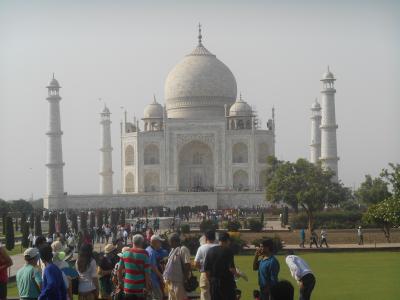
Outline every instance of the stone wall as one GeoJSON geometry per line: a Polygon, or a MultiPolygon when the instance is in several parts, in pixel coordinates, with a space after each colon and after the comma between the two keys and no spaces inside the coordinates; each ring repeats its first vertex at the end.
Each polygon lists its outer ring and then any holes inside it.
{"type": "Polygon", "coordinates": [[[206,205],[210,208],[227,208],[250,207],[259,205],[268,207],[269,203],[265,201],[265,192],[212,192],[196,193],[176,192],[160,193],[141,193],[133,194],[103,195],[67,195],[64,200],[58,203],[49,201],[48,208],[73,208],[77,209],[82,208],[102,208],[125,207],[146,207],[163,206],[173,208],[180,206],[199,206],[206,205]]]}

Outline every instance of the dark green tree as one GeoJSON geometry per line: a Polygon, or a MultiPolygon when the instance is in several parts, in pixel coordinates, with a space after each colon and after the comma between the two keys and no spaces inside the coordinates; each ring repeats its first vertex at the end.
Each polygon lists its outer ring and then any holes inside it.
{"type": "Polygon", "coordinates": [[[41,236],[42,234],[41,220],[41,216],[39,212],[35,214],[35,235],[37,236],[41,236]]]}
{"type": "Polygon", "coordinates": [[[77,214],[73,211],[69,213],[69,218],[71,221],[71,225],[72,229],[76,234],[78,231],[78,225],[77,214]]]}
{"type": "Polygon", "coordinates": [[[96,225],[95,226],[96,222],[95,224],[96,218],[96,216],[94,211],[90,211],[89,216],[89,226],[92,230],[96,225]]]}
{"type": "Polygon", "coordinates": [[[29,234],[29,223],[25,222],[26,223],[21,223],[22,238],[21,243],[23,248],[28,248],[29,246],[29,242],[28,238],[29,234]]]}
{"type": "Polygon", "coordinates": [[[370,175],[366,175],[364,182],[362,182],[360,186],[355,193],[356,198],[359,203],[363,203],[369,206],[370,205],[376,204],[386,199],[391,195],[388,189],[388,183],[381,178],[378,177],[373,179],[370,175]]]}
{"type": "Polygon", "coordinates": [[[32,211],[33,209],[32,205],[28,201],[21,199],[17,200],[15,200],[10,202],[10,210],[14,212],[23,212],[28,213],[32,211]]]}
{"type": "Polygon", "coordinates": [[[111,213],[111,222],[110,222],[113,227],[116,227],[118,225],[119,219],[119,210],[112,210],[111,213]]]}
{"type": "Polygon", "coordinates": [[[106,209],[104,212],[104,224],[109,224],[109,210],[106,209]]]}
{"type": "Polygon", "coordinates": [[[18,217],[15,217],[15,231],[18,232],[19,230],[19,228],[18,217]]]}
{"type": "Polygon", "coordinates": [[[120,213],[120,222],[119,220],[120,225],[125,225],[126,223],[126,216],[125,211],[123,208],[120,213]]]}
{"type": "Polygon", "coordinates": [[[102,227],[102,226],[104,223],[103,211],[100,209],[96,211],[97,223],[97,227],[102,227]]]}
{"type": "Polygon", "coordinates": [[[64,234],[68,231],[68,227],[66,213],[64,212],[60,212],[58,216],[60,225],[60,231],[63,235],[64,234]]]}
{"type": "Polygon", "coordinates": [[[30,227],[30,229],[34,229],[35,217],[34,213],[32,213],[34,212],[30,213],[29,221],[30,227]]]}
{"type": "Polygon", "coordinates": [[[7,213],[3,213],[2,218],[2,234],[5,235],[6,233],[6,226],[7,226],[6,224],[7,220],[6,222],[7,213]]]}
{"type": "Polygon", "coordinates": [[[48,225],[49,227],[48,232],[51,236],[52,235],[56,232],[56,213],[54,212],[50,212],[49,216],[48,225]]]}
{"type": "Polygon", "coordinates": [[[381,173],[381,177],[387,181],[391,186],[391,190],[396,199],[400,198],[400,164],[389,163],[389,169],[383,169],[381,173]]]}
{"type": "Polygon", "coordinates": [[[81,211],[80,214],[80,229],[82,230],[86,230],[87,228],[87,211],[81,211]]]}
{"type": "Polygon", "coordinates": [[[24,227],[27,222],[27,218],[25,213],[22,213],[21,216],[21,221],[20,223],[21,227],[21,231],[23,231],[24,227]]]}
{"type": "Polygon", "coordinates": [[[7,216],[6,219],[6,249],[10,251],[15,248],[15,240],[14,231],[13,220],[11,216],[7,216]]]}
{"type": "Polygon", "coordinates": [[[308,217],[308,224],[309,230],[313,229],[314,223],[314,213],[322,209],[326,206],[337,206],[343,202],[348,201],[349,189],[345,188],[342,184],[332,182],[333,173],[322,169],[320,165],[315,165],[304,159],[298,159],[295,163],[287,162],[283,162],[278,166],[269,182],[266,192],[266,197],[268,201],[278,203],[283,202],[293,207],[298,206],[303,208],[308,217]]]}

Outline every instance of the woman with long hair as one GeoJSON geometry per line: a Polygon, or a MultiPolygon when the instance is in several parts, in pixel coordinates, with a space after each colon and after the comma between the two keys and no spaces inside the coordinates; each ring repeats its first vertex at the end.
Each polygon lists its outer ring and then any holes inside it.
{"type": "Polygon", "coordinates": [[[79,300],[94,300],[98,298],[98,293],[99,289],[97,277],[97,269],[96,262],[93,257],[93,246],[90,244],[84,244],[80,249],[76,263],[76,269],[79,275],[79,286],[78,290],[79,300]]]}

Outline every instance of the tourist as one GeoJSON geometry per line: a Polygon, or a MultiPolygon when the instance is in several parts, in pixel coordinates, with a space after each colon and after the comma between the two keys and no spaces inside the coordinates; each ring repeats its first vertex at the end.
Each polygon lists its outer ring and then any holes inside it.
{"type": "Polygon", "coordinates": [[[270,291],[273,286],[278,283],[278,275],[280,270],[280,266],[278,261],[273,254],[273,239],[267,239],[260,244],[260,248],[257,249],[255,255],[253,262],[253,270],[258,271],[258,281],[260,289],[260,300],[270,300],[270,291]]]}
{"type": "Polygon", "coordinates": [[[358,245],[363,245],[364,243],[363,235],[363,231],[361,226],[359,226],[357,230],[358,241],[358,245]]]}
{"type": "Polygon", "coordinates": [[[163,276],[161,272],[160,273],[160,268],[158,260],[158,255],[157,251],[161,248],[161,244],[164,240],[158,235],[152,235],[150,239],[150,246],[147,247],[146,250],[149,256],[149,262],[151,270],[151,283],[152,289],[150,294],[150,299],[155,300],[163,300],[163,293],[162,289],[163,283],[163,276]]]}
{"type": "Polygon", "coordinates": [[[314,275],[312,271],[308,265],[303,259],[298,256],[294,255],[294,251],[289,251],[288,255],[286,258],[286,263],[288,266],[291,274],[293,278],[294,278],[298,281],[300,290],[300,300],[309,300],[312,292],[314,288],[316,280],[314,275]]]}
{"type": "Polygon", "coordinates": [[[322,228],[321,231],[320,247],[322,248],[322,245],[325,244],[327,248],[329,247],[327,241],[327,233],[326,229],[322,228]]]}
{"type": "Polygon", "coordinates": [[[314,243],[317,249],[318,247],[318,236],[312,228],[310,238],[310,248],[312,248],[312,246],[314,243]]]}
{"type": "Polygon", "coordinates": [[[170,236],[169,240],[171,248],[171,252],[170,252],[163,276],[168,290],[168,300],[185,300],[187,297],[186,292],[184,288],[184,283],[189,276],[190,268],[190,252],[188,248],[184,246],[181,246],[181,241],[179,236],[176,232],[170,236]]]}
{"type": "Polygon", "coordinates": [[[17,287],[20,299],[26,299],[33,300],[38,298],[41,290],[42,280],[41,271],[37,268],[37,264],[39,259],[39,253],[38,249],[34,248],[27,248],[24,252],[25,265],[17,271],[16,277],[17,287]]]}
{"type": "Polygon", "coordinates": [[[227,300],[235,300],[236,296],[235,292],[236,288],[236,284],[234,278],[236,274],[236,270],[234,262],[234,256],[233,252],[230,248],[231,239],[228,233],[224,232],[219,235],[219,245],[211,248],[208,252],[204,264],[204,271],[205,271],[210,284],[210,288],[211,300],[218,300],[222,299],[227,300]]]}
{"type": "Polygon", "coordinates": [[[75,264],[76,269],[79,275],[79,285],[78,290],[79,300],[93,300],[98,298],[99,287],[98,286],[97,273],[96,268],[97,270],[96,262],[93,257],[93,246],[90,244],[83,244],[80,249],[77,260],[75,264]]]}
{"type": "Polygon", "coordinates": [[[14,264],[13,263],[5,248],[3,247],[1,241],[0,244],[0,300],[6,300],[7,298],[7,292],[8,272],[8,268],[12,266],[14,264]]]}
{"type": "Polygon", "coordinates": [[[305,248],[305,237],[306,237],[304,228],[303,227],[300,231],[300,242],[299,247],[301,248],[305,248]]]}
{"type": "Polygon", "coordinates": [[[136,234],[133,238],[133,247],[127,251],[123,252],[122,255],[118,272],[118,277],[121,289],[123,288],[125,296],[125,300],[141,299],[145,299],[146,294],[151,290],[150,271],[149,258],[147,252],[143,249],[144,239],[142,235],[136,234]]]}
{"type": "Polygon", "coordinates": [[[204,263],[208,250],[217,245],[215,242],[215,231],[210,230],[205,233],[205,243],[198,248],[194,261],[195,262],[195,266],[199,269],[200,273],[200,279],[199,283],[200,291],[200,299],[205,300],[209,300],[211,299],[209,283],[206,274],[204,270],[204,263]]]}
{"type": "Polygon", "coordinates": [[[113,255],[113,251],[117,248],[111,244],[107,244],[104,249],[104,254],[99,260],[97,273],[99,278],[99,299],[111,300],[111,295],[113,288],[111,279],[111,275],[115,265],[112,260],[113,255]]]}
{"type": "Polygon", "coordinates": [[[53,258],[52,250],[51,246],[46,243],[40,246],[39,250],[40,258],[44,265],[43,273],[42,278],[42,289],[38,298],[40,300],[67,300],[67,292],[65,282],[61,270],[55,265],[54,265],[52,260],[53,258]]]}
{"type": "Polygon", "coordinates": [[[271,300],[293,300],[294,298],[294,288],[292,284],[288,281],[286,280],[282,280],[272,287],[271,288],[271,300]]]}

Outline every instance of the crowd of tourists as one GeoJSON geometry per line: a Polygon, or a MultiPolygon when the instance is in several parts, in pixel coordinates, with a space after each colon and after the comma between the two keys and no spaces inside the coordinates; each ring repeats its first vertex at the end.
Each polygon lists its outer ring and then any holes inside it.
{"type": "MultiPolygon", "coordinates": [[[[17,271],[16,280],[20,299],[29,300],[72,300],[75,294],[79,300],[110,299],[144,299],[159,300],[163,299],[178,300],[196,299],[192,292],[200,289],[200,299],[221,300],[234,300],[241,299],[241,291],[237,288],[236,281],[240,279],[247,280],[247,276],[236,267],[229,234],[225,232],[216,235],[215,231],[207,231],[200,240],[201,245],[198,249],[193,261],[188,248],[182,245],[180,233],[172,233],[167,236],[152,233],[144,235],[140,233],[133,234],[130,242],[117,235],[114,240],[106,245],[101,253],[94,252],[92,240],[84,239],[75,255],[63,240],[56,239],[50,243],[44,236],[36,237],[34,245],[24,251],[25,264],[17,271]],[[193,274],[194,269],[201,273],[197,279],[193,274]]],[[[294,288],[289,281],[279,281],[280,264],[274,255],[273,240],[267,239],[260,244],[255,253],[253,264],[253,269],[258,272],[258,287],[254,288],[253,298],[261,300],[293,300],[294,288]]],[[[315,278],[310,268],[304,260],[290,252],[286,259],[286,263],[292,275],[299,283],[301,300],[309,299],[315,284],[315,278]]],[[[13,263],[2,247],[0,253],[0,300],[6,299],[7,291],[7,269],[13,263]]]]}

